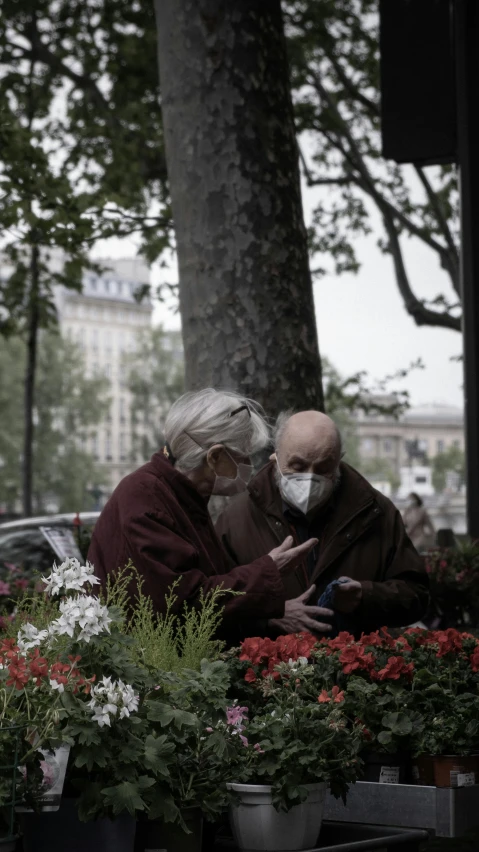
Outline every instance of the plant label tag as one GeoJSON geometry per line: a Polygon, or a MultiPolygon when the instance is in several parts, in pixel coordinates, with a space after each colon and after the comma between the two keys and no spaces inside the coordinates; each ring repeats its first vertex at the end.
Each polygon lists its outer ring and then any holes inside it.
{"type": "Polygon", "coordinates": [[[469,773],[457,773],[457,787],[466,787],[475,785],[475,775],[474,771],[469,773]]]}
{"type": "Polygon", "coordinates": [[[381,766],[380,772],[379,783],[390,784],[399,784],[400,771],[400,767],[390,766],[381,766]]]}

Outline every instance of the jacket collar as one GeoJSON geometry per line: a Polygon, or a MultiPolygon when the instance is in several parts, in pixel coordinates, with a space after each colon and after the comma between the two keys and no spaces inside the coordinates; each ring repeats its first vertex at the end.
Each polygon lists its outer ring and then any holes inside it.
{"type": "Polygon", "coordinates": [[[189,478],[176,469],[169,459],[161,452],[153,454],[149,464],[154,474],[158,479],[162,479],[174,493],[176,498],[183,508],[190,515],[194,514],[203,517],[209,517],[208,504],[189,479],[189,478]]]}
{"type": "MultiPolygon", "coordinates": [[[[376,493],[372,486],[353,468],[342,462],[340,466],[341,472],[341,482],[332,500],[324,514],[324,520],[327,524],[329,529],[328,538],[333,536],[365,509],[376,502],[376,493]]],[[[265,514],[284,521],[281,495],[275,479],[275,462],[268,462],[252,480],[248,487],[252,499],[265,514]]]]}

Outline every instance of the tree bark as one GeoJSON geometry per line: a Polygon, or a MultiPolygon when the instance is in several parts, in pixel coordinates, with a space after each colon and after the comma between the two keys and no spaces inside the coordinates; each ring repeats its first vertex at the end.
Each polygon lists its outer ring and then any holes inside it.
{"type": "Polygon", "coordinates": [[[280,0],[156,0],[162,104],[167,159],[180,274],[180,303],[186,364],[186,384],[190,390],[208,386],[236,389],[258,400],[271,416],[286,408],[324,408],[312,287],[301,199],[298,157],[280,0]]]}
{"type": "Polygon", "coordinates": [[[27,327],[27,360],[24,390],[24,417],[25,421],[23,467],[23,512],[26,517],[32,516],[32,484],[34,424],[33,419],[35,382],[36,372],[39,319],[39,248],[34,242],[31,248],[30,273],[30,288],[27,327]]]}

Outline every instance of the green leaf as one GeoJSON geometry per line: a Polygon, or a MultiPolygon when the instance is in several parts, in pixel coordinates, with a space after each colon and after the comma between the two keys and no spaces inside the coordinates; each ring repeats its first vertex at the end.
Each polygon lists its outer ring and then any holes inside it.
{"type": "Polygon", "coordinates": [[[124,781],[118,785],[101,789],[102,794],[112,808],[114,814],[118,815],[126,811],[133,816],[139,811],[144,811],[146,807],[138,788],[135,784],[129,781],[124,781]]]}

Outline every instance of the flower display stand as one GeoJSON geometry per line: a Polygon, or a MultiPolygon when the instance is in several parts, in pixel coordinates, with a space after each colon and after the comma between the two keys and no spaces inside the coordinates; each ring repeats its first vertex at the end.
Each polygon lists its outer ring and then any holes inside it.
{"type": "Polygon", "coordinates": [[[394,826],[426,829],[439,837],[460,837],[479,824],[479,785],[457,788],[444,788],[417,785],[358,782],[348,791],[347,806],[329,794],[326,800],[324,814],[325,819],[347,823],[372,824],[382,826],[394,826]]]}
{"type": "MultiPolygon", "coordinates": [[[[307,852],[373,852],[377,850],[384,852],[419,852],[428,836],[426,830],[383,827],[373,825],[347,824],[331,821],[323,823],[317,847],[308,849],[307,852]]],[[[238,848],[232,839],[227,837],[218,837],[213,848],[215,852],[238,852],[238,848]]]]}

